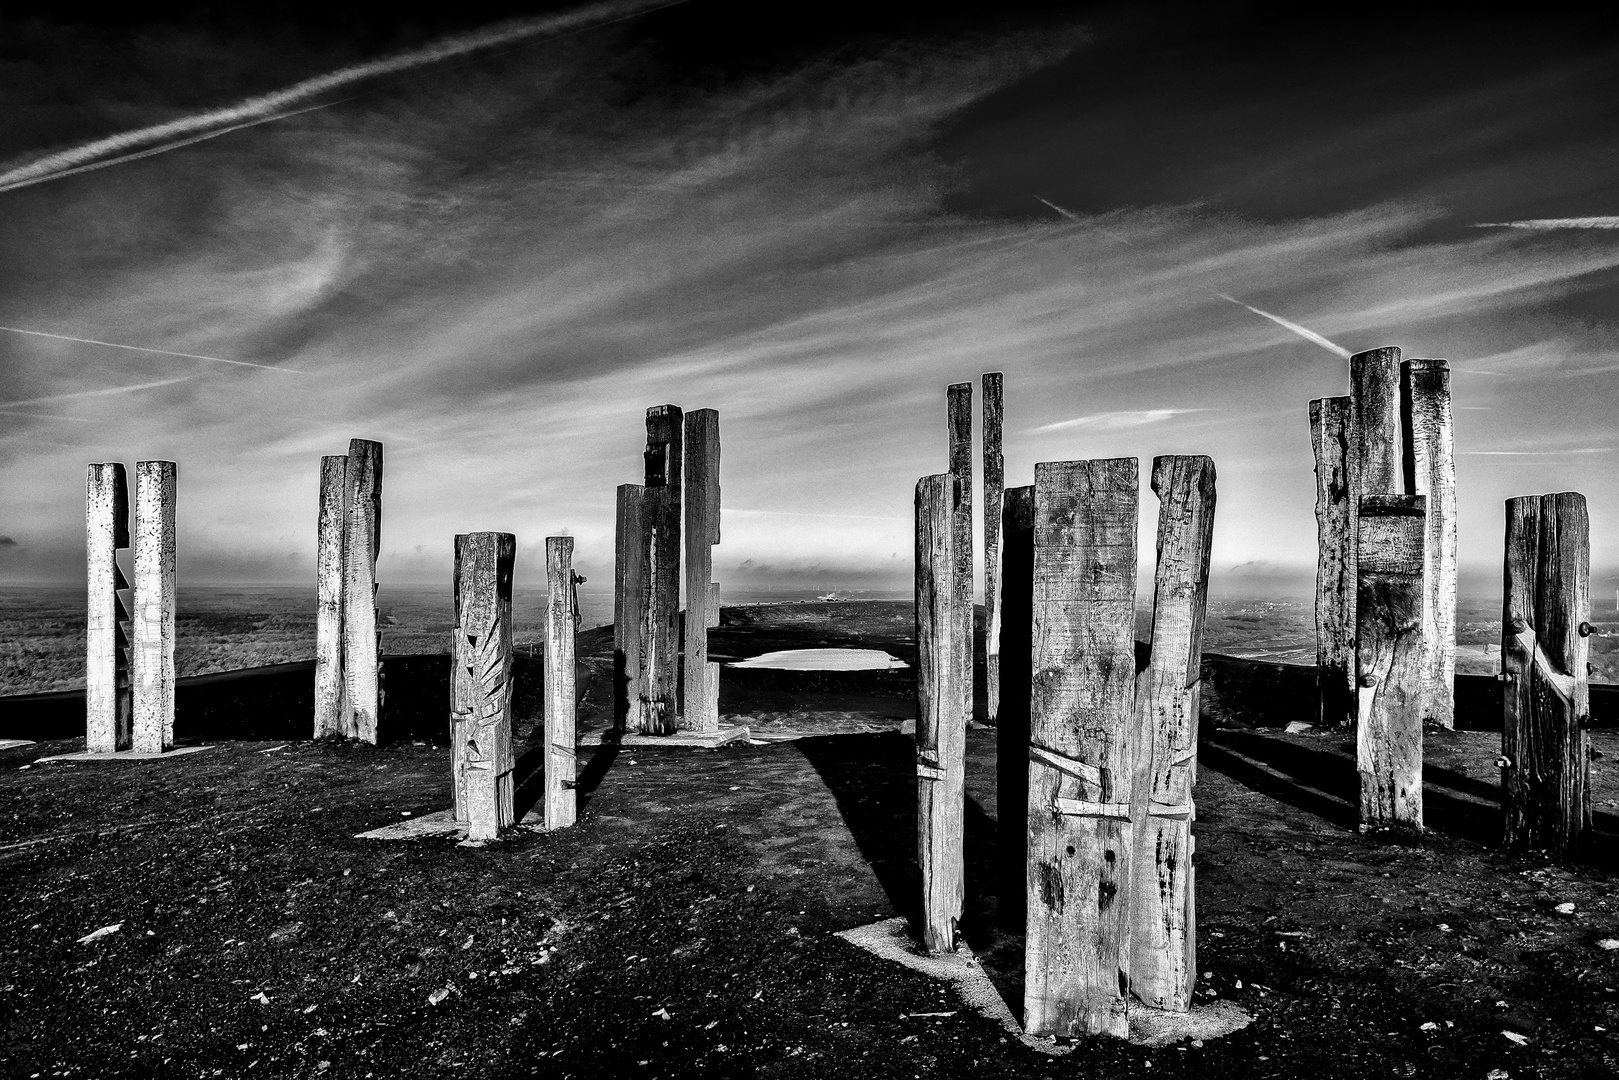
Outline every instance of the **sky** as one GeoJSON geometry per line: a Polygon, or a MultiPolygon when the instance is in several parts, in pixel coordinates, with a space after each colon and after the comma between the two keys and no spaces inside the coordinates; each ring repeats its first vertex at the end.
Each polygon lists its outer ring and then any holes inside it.
{"type": "MultiPolygon", "coordinates": [[[[571,533],[584,572],[610,578],[615,485],[639,482],[648,405],[720,411],[724,513],[715,573],[725,589],[909,587],[914,482],[946,467],[945,386],[1005,372],[1007,485],[1031,483],[1035,462],[1100,457],[1210,454],[1219,474],[1213,565],[1216,592],[1310,591],[1316,540],[1308,400],[1348,392],[1344,352],[1387,346],[1452,362],[1463,590],[1497,588],[1506,497],[1572,489],[1589,497],[1595,592],[1619,575],[1619,249],[1619,43],[1612,26],[1553,17],[1461,22],[1368,8],[1329,25],[1267,6],[941,6],[919,23],[876,3],[818,5],[795,22],[761,20],[754,4],[687,2],[396,9],[387,23],[286,4],[256,15],[152,12],[109,26],[8,6],[0,36],[0,582],[82,581],[85,463],[166,458],[179,462],[179,580],[312,583],[319,459],[360,436],[385,443],[382,582],[448,582],[454,533],[492,529],[518,534],[518,585],[543,586],[543,538],[571,533]]],[[[1143,490],[1140,534],[1146,581],[1158,504],[1143,490]]]]}

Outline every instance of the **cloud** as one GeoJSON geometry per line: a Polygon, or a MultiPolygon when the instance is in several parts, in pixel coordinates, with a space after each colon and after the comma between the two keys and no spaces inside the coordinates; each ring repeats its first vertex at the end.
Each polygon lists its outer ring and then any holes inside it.
{"type": "Polygon", "coordinates": [[[18,546],[17,541],[12,537],[4,535],[0,535],[0,548],[13,548],[18,546]]]}
{"type": "Polygon", "coordinates": [[[1159,409],[1114,411],[1090,415],[1047,424],[1031,429],[1030,433],[1042,433],[1061,430],[1082,429],[1109,431],[1121,430],[1159,423],[1176,416],[1207,411],[1200,408],[1161,408],[1159,409]]]}
{"type": "Polygon", "coordinates": [[[1619,229],[1619,216],[1597,216],[1589,217],[1535,219],[1500,222],[1475,223],[1472,228],[1503,228],[1535,230],[1588,229],[1606,230],[1611,229],[1619,229]]]}

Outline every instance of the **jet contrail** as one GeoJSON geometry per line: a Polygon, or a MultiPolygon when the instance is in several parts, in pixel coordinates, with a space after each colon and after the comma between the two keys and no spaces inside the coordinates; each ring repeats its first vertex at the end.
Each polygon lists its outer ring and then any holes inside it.
{"type": "Polygon", "coordinates": [[[1586,229],[1608,230],[1619,229],[1619,216],[1592,216],[1594,217],[1528,219],[1515,221],[1474,223],[1471,228],[1508,228],[1533,230],[1586,229]]]}
{"type": "Polygon", "coordinates": [[[295,374],[306,374],[301,370],[237,360],[108,342],[65,335],[5,326],[0,326],[1,331],[79,343],[95,345],[166,356],[204,360],[231,365],[242,366],[295,374]]]}
{"type": "Polygon", "coordinates": [[[110,154],[122,155],[121,160],[134,160],[137,155],[126,153],[140,148],[144,157],[244,128],[310,110],[291,108],[321,94],[371,78],[398,73],[502,45],[516,45],[538,37],[588,30],[681,4],[688,0],[666,0],[662,3],[602,3],[568,15],[510,21],[387,58],[353,65],[221,109],[109,136],[0,173],[0,193],[80,171],[110,154]]]}
{"type": "Polygon", "coordinates": [[[195,379],[194,374],[175,378],[108,388],[51,395],[16,401],[0,402],[0,409],[8,409],[17,407],[78,398],[112,395],[152,389],[195,379]]]}
{"type": "MultiPolygon", "coordinates": [[[[1350,351],[1320,334],[1278,315],[1260,309],[1225,293],[1201,285],[1196,286],[1208,294],[1244,308],[1255,314],[1273,322],[1345,359],[1352,355],[1350,351]]],[[[1077,223],[1086,224],[1121,244],[1134,247],[1129,241],[1037,195],[1038,200],[1068,220],[1077,223]]]]}

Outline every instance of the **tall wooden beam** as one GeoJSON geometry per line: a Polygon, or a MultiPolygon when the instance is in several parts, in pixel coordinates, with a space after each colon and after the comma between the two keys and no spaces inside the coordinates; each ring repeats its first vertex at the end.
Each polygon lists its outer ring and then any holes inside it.
{"type": "Polygon", "coordinates": [[[915,498],[915,611],[918,654],[916,743],[918,858],[922,881],[922,944],[930,952],[955,951],[964,890],[964,774],[966,714],[959,689],[961,644],[955,542],[958,534],[956,513],[958,480],[950,474],[923,477],[917,484],[915,498]]]}
{"type": "Polygon", "coordinates": [[[644,666],[642,644],[643,614],[646,601],[645,594],[646,543],[644,526],[646,487],[637,485],[619,485],[616,494],[614,617],[614,703],[615,731],[642,731],[642,677],[644,666]]]}
{"type": "Polygon", "coordinates": [[[1502,646],[1503,668],[1503,777],[1504,843],[1514,849],[1546,849],[1562,860],[1577,854],[1591,826],[1588,663],[1589,649],[1589,525],[1584,495],[1567,492],[1507,500],[1502,646]]]}
{"type": "Polygon", "coordinates": [[[128,490],[124,465],[114,462],[87,466],[86,517],[87,562],[86,751],[97,753],[109,753],[129,748],[131,737],[131,699],[128,670],[130,631],[128,608],[120,592],[128,587],[116,558],[117,551],[130,545],[128,490]]]}
{"type": "Polygon", "coordinates": [[[175,704],[175,587],[177,467],[173,461],[143,461],[136,464],[136,488],[133,521],[133,629],[131,663],[132,703],[132,750],[142,753],[160,753],[172,748],[175,704]]]}
{"type": "Polygon", "coordinates": [[[577,813],[576,780],[576,634],[580,620],[577,601],[577,585],[585,580],[573,571],[573,537],[548,537],[546,543],[548,598],[544,661],[543,768],[543,818],[547,830],[574,825],[577,813]]]}
{"type": "Polygon", "coordinates": [[[1191,823],[1195,816],[1193,789],[1196,780],[1201,658],[1215,502],[1215,466],[1207,456],[1167,456],[1154,459],[1151,483],[1160,500],[1150,661],[1139,677],[1136,699],[1138,729],[1132,803],[1134,842],[1129,977],[1131,992],[1149,1006],[1178,1012],[1189,1009],[1196,971],[1195,898],[1191,823]]]}
{"type": "Polygon", "coordinates": [[[1455,472],[1449,366],[1445,359],[1410,359],[1402,364],[1402,422],[1407,492],[1426,496],[1425,581],[1423,608],[1423,678],[1421,711],[1424,719],[1454,729],[1454,688],[1456,649],[1457,525],[1455,472]]]}
{"type": "Polygon", "coordinates": [[[1127,968],[1133,831],[1129,818],[1132,793],[1135,678],[1134,625],[1138,472],[1135,458],[1036,464],[1033,665],[1029,778],[1025,1030],[1032,1035],[1127,1034],[1126,1004],[1118,975],[1127,968]]]}
{"type": "Polygon", "coordinates": [[[1001,540],[1004,481],[1003,428],[1003,374],[991,371],[982,376],[983,410],[984,570],[986,717],[988,723],[997,725],[1002,694],[1000,673],[1001,601],[1001,540]]]}
{"type": "Polygon", "coordinates": [[[382,502],[382,443],[355,438],[350,442],[345,481],[346,517],[343,592],[343,734],[373,744],[377,743],[381,701],[380,676],[380,632],[377,615],[377,561],[380,545],[382,502]]]}
{"type": "Polygon", "coordinates": [[[1031,654],[1033,617],[1034,487],[1022,486],[1004,490],[1001,539],[1000,672],[1002,691],[996,729],[997,753],[997,851],[1001,865],[997,915],[1002,925],[1022,931],[1026,923],[1026,875],[1030,725],[1031,654]]]}
{"type": "Polygon", "coordinates": [[[1319,722],[1326,728],[1352,725],[1355,717],[1355,624],[1354,603],[1356,583],[1353,536],[1354,503],[1349,484],[1347,462],[1352,424],[1350,397],[1332,397],[1310,401],[1310,419],[1317,488],[1318,558],[1315,601],[1319,722]]]}
{"type": "Polygon", "coordinates": [[[712,546],[720,540],[720,449],[719,412],[712,409],[700,409],[684,414],[684,535],[686,614],[684,621],[683,727],[701,732],[717,732],[719,724],[718,695],[719,664],[708,662],[708,628],[717,623],[717,605],[709,606],[717,598],[712,580],[712,546]]]}
{"type": "Polygon", "coordinates": [[[682,410],[672,404],[647,409],[647,445],[645,453],[644,535],[645,541],[645,604],[642,613],[641,731],[645,734],[671,734],[678,728],[679,615],[683,437],[682,410]]]}
{"type": "Polygon", "coordinates": [[[1422,829],[1422,613],[1425,534],[1425,496],[1365,495],[1359,499],[1357,547],[1357,670],[1358,692],[1357,762],[1361,783],[1361,827],[1422,829]]]}
{"type": "Polygon", "coordinates": [[[957,383],[947,387],[947,405],[949,473],[956,478],[954,551],[956,563],[955,585],[957,594],[959,632],[965,635],[966,647],[955,654],[963,672],[955,690],[964,697],[966,715],[972,716],[974,697],[973,611],[974,559],[972,529],[972,383],[957,383]]]}
{"type": "Polygon", "coordinates": [[[452,664],[451,695],[452,741],[452,773],[457,819],[467,822],[469,840],[488,840],[514,823],[511,729],[512,649],[511,605],[516,536],[508,533],[483,532],[456,535],[454,582],[456,622],[451,634],[452,664]]]}
{"type": "Polygon", "coordinates": [[[323,456],[321,461],[317,531],[317,595],[314,724],[314,737],[343,735],[343,668],[342,664],[344,551],[347,517],[346,499],[348,458],[344,456],[323,456]]]}

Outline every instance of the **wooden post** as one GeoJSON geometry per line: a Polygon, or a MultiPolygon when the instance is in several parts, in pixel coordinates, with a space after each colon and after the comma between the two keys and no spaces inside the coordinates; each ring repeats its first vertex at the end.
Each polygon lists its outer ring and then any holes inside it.
{"type": "Polygon", "coordinates": [[[343,735],[343,668],[342,664],[344,548],[347,516],[346,496],[347,456],[323,456],[321,462],[317,535],[317,602],[314,725],[314,738],[343,735]]]}
{"type": "Polygon", "coordinates": [[[983,406],[984,571],[986,690],[986,721],[997,725],[1000,706],[1001,569],[1000,562],[1004,474],[1003,435],[1003,374],[992,371],[982,376],[983,406]]]}
{"type": "Polygon", "coordinates": [[[1402,460],[1400,350],[1392,346],[1355,354],[1350,359],[1352,419],[1349,450],[1350,489],[1353,495],[1404,494],[1404,470],[1402,460]]]}
{"type": "Polygon", "coordinates": [[[953,687],[963,698],[966,716],[972,717],[974,698],[974,652],[973,631],[974,559],[972,529],[972,477],[973,473],[971,427],[972,383],[958,383],[947,387],[947,404],[949,471],[956,479],[954,552],[956,563],[955,579],[958,629],[966,645],[954,654],[961,667],[961,677],[953,687]]]}
{"type": "Polygon", "coordinates": [[[996,729],[997,751],[997,850],[1001,864],[997,917],[1004,926],[1022,931],[1026,924],[1026,873],[1028,802],[1028,748],[1030,744],[1030,700],[1033,609],[1032,604],[1034,548],[1034,490],[1031,485],[1005,489],[1002,514],[999,637],[1001,696],[996,729]]]}
{"type": "Polygon", "coordinates": [[[1427,496],[1427,528],[1425,542],[1425,581],[1423,611],[1423,678],[1421,711],[1424,719],[1454,729],[1454,699],[1457,569],[1457,515],[1449,366],[1445,359],[1410,359],[1402,364],[1402,424],[1405,444],[1406,492],[1427,496]]]}
{"type": "Polygon", "coordinates": [[[1207,456],[1167,456],[1154,459],[1151,483],[1160,500],[1150,661],[1138,680],[1136,703],[1138,729],[1131,818],[1135,831],[1129,984],[1136,997],[1151,1007],[1185,1012],[1189,1007],[1196,973],[1194,842],[1190,825],[1195,816],[1193,789],[1196,778],[1202,642],[1215,505],[1215,467],[1207,456]]]}
{"type": "Polygon", "coordinates": [[[129,589],[116,558],[117,549],[129,547],[129,506],[125,467],[120,463],[89,464],[86,493],[87,580],[88,584],[86,680],[86,750],[95,753],[109,753],[130,748],[132,707],[129,679],[130,610],[120,592],[129,589]]]}
{"type": "Polygon", "coordinates": [[[1364,495],[1359,500],[1357,551],[1357,660],[1358,702],[1357,761],[1361,784],[1361,828],[1383,827],[1422,829],[1422,718],[1420,710],[1422,678],[1422,613],[1425,522],[1424,496],[1364,495]]]}
{"type": "Polygon", "coordinates": [[[642,615],[641,731],[645,734],[671,734],[676,730],[678,717],[679,618],[683,413],[677,406],[665,405],[647,409],[647,448],[645,452],[645,603],[642,615]]]}
{"type": "Polygon", "coordinates": [[[177,468],[172,461],[137,461],[133,531],[133,588],[131,676],[132,690],[132,750],[142,753],[161,753],[173,747],[175,691],[175,592],[177,468]]]}
{"type": "Polygon", "coordinates": [[[466,821],[470,840],[489,840],[514,823],[511,729],[512,649],[511,606],[516,537],[508,533],[485,532],[456,535],[454,583],[456,623],[452,631],[451,719],[452,723],[452,767],[457,819],[466,821]]]}
{"type": "Polygon", "coordinates": [[[1317,487],[1318,563],[1315,604],[1317,649],[1318,719],[1323,727],[1345,727],[1353,723],[1356,713],[1354,628],[1355,569],[1353,535],[1354,503],[1349,486],[1347,462],[1352,424],[1350,397],[1332,397],[1310,401],[1310,418],[1317,487]]]}
{"type": "Polygon", "coordinates": [[[1128,1034],[1126,1006],[1119,974],[1127,968],[1132,847],[1131,805],[1135,682],[1134,618],[1138,474],[1135,458],[1036,464],[1035,478],[1031,740],[1029,772],[1025,1031],[1031,1035],[1128,1034]]]}
{"type": "Polygon", "coordinates": [[[556,829],[574,825],[577,813],[576,782],[576,724],[575,637],[580,619],[577,602],[577,585],[584,580],[572,570],[573,537],[551,537],[546,540],[547,575],[549,594],[545,643],[543,743],[545,747],[543,816],[546,829],[556,829]]]}
{"type": "Polygon", "coordinates": [[[641,638],[645,600],[645,487],[641,485],[621,485],[617,488],[615,541],[614,634],[614,659],[615,731],[638,731],[642,729],[641,684],[643,665],[641,638]]]}
{"type": "Polygon", "coordinates": [[[964,891],[964,780],[966,713],[962,710],[960,648],[956,552],[958,480],[949,473],[919,479],[915,496],[915,606],[918,655],[916,744],[918,856],[922,885],[922,945],[930,952],[955,951],[964,891]]]}
{"type": "Polygon", "coordinates": [[[381,704],[380,683],[380,633],[377,616],[377,584],[376,565],[380,544],[382,485],[382,443],[354,438],[351,442],[346,467],[345,498],[347,509],[345,536],[343,596],[343,734],[376,745],[381,704]]]}
{"type": "Polygon", "coordinates": [[[1502,644],[1503,670],[1503,780],[1504,842],[1513,849],[1547,849],[1564,861],[1576,853],[1591,824],[1588,675],[1589,593],[1588,519],[1584,495],[1567,492],[1507,500],[1507,517],[1502,644]]]}
{"type": "Polygon", "coordinates": [[[712,546],[720,540],[720,452],[719,411],[705,408],[684,414],[684,534],[686,613],[684,622],[683,719],[686,728],[701,732],[717,732],[719,725],[718,696],[719,665],[708,661],[708,628],[717,623],[718,610],[709,608],[715,596],[712,578],[712,546]]]}

